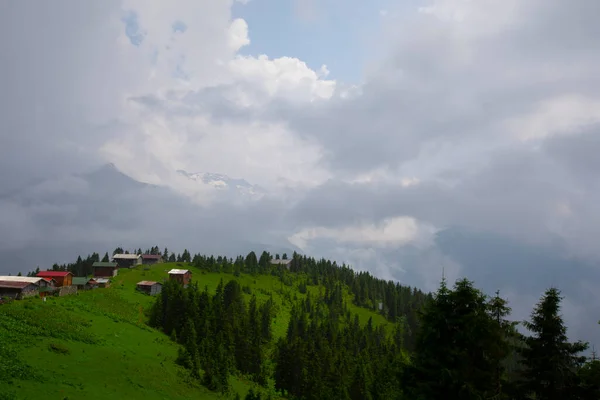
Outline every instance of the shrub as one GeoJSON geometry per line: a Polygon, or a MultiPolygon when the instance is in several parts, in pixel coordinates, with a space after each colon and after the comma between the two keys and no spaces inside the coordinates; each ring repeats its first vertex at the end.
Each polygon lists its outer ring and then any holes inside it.
{"type": "Polygon", "coordinates": [[[15,392],[13,391],[8,391],[0,390],[0,400],[17,400],[17,397],[15,392]]]}
{"type": "Polygon", "coordinates": [[[70,353],[70,351],[66,346],[59,343],[50,343],[49,346],[50,351],[52,351],[59,354],[63,354],[66,355],[70,353]]]}

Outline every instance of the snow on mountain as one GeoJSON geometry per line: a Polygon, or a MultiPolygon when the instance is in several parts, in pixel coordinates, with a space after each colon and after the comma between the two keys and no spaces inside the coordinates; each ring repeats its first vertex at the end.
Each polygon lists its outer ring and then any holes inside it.
{"type": "Polygon", "coordinates": [[[248,199],[258,199],[267,194],[267,191],[257,185],[253,185],[247,182],[246,180],[233,178],[223,174],[207,172],[189,173],[183,170],[178,170],[177,173],[189,179],[212,187],[222,192],[248,199]]]}

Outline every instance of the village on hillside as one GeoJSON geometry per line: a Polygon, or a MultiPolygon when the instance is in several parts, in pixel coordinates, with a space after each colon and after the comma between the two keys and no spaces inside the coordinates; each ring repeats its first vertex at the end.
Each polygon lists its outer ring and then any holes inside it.
{"type": "MultiPolygon", "coordinates": [[[[166,262],[160,254],[126,253],[115,253],[109,261],[97,261],[93,263],[91,276],[76,276],[70,271],[53,270],[41,271],[31,274],[32,276],[0,276],[0,303],[11,300],[20,300],[31,297],[39,297],[43,299],[48,296],[62,296],[76,294],[80,291],[108,288],[120,269],[130,269],[142,265],[149,266],[166,262]]],[[[191,282],[192,271],[185,269],[172,269],[167,272],[167,276],[162,282],[154,281],[141,281],[136,284],[136,291],[150,295],[160,294],[164,281],[168,280],[175,281],[186,287],[191,282]]],[[[290,268],[291,260],[286,257],[282,259],[277,257],[270,260],[271,265],[278,265],[290,268]]]]}
{"type": "MultiPolygon", "coordinates": [[[[74,276],[72,272],[51,270],[41,271],[32,276],[0,276],[0,302],[10,300],[19,300],[31,297],[38,296],[43,299],[48,296],[62,296],[76,294],[80,291],[108,288],[113,280],[118,274],[119,269],[130,269],[140,265],[151,265],[163,263],[163,257],[159,254],[136,254],[118,253],[113,255],[110,261],[100,261],[92,263],[92,276],[74,276]]],[[[192,272],[185,269],[172,269],[167,272],[169,280],[178,282],[185,287],[190,283],[192,272]]],[[[136,286],[137,291],[151,295],[160,294],[163,283],[155,281],[139,281],[136,286]]]]}

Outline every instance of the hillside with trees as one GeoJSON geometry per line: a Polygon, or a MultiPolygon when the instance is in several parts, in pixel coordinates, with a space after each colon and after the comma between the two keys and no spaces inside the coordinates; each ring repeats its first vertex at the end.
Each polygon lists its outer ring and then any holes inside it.
{"type": "MultiPolygon", "coordinates": [[[[450,286],[443,280],[435,293],[429,294],[397,282],[381,280],[366,272],[355,272],[348,266],[297,254],[290,255],[288,265],[270,263],[272,259],[288,259],[288,255],[250,254],[233,259],[221,256],[192,255],[187,249],[179,255],[155,246],[141,254],[160,254],[173,262],[120,270],[110,289],[99,289],[61,298],[53,298],[46,304],[35,298],[0,306],[0,382],[6,382],[5,398],[33,398],[36,388],[50,387],[74,397],[94,398],[98,385],[83,378],[86,372],[74,366],[83,359],[83,351],[90,355],[102,348],[106,358],[131,357],[132,378],[114,374],[103,383],[113,398],[127,398],[133,384],[149,398],[342,399],[400,399],[421,400],[454,399],[600,399],[600,361],[582,356],[589,344],[570,341],[560,313],[561,291],[552,287],[543,294],[527,322],[511,321],[509,302],[498,293],[488,297],[465,278],[450,286]],[[165,281],[160,294],[153,297],[136,292],[135,283],[141,280],[164,281],[170,268],[189,268],[193,274],[192,283],[185,288],[174,281],[165,281]],[[40,357],[72,366],[67,377],[55,372],[43,369],[40,357]],[[170,377],[169,384],[161,386],[150,379],[146,363],[170,377]],[[66,324],[59,324],[46,316],[64,312],[66,324]],[[137,359],[138,354],[152,353],[158,346],[162,349],[155,355],[137,359]],[[116,342],[107,332],[129,337],[116,342]],[[46,346],[30,346],[34,340],[41,340],[46,346]],[[28,358],[19,356],[25,348],[28,358]]],[[[93,262],[102,258],[96,253],[68,265],[55,265],[51,268],[85,275],[93,262]]],[[[117,248],[112,254],[125,252],[117,248]]]]}

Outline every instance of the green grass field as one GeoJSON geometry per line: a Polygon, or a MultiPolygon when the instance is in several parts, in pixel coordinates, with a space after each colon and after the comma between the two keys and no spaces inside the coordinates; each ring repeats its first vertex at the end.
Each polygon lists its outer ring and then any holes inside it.
{"type": "MultiPolygon", "coordinates": [[[[110,288],[81,292],[77,295],[49,299],[44,303],[39,297],[0,305],[0,399],[108,399],[207,399],[232,398],[237,393],[244,397],[253,384],[241,378],[231,377],[232,393],[226,396],[213,393],[189,378],[187,372],[175,364],[178,346],[162,333],[147,326],[145,313],[155,299],[135,291],[135,284],[141,280],[164,281],[170,268],[186,268],[192,270],[194,281],[214,292],[221,279],[225,283],[236,278],[243,287],[247,285],[261,303],[272,296],[275,303],[276,316],[273,321],[273,333],[276,338],[285,335],[291,306],[296,300],[305,296],[298,291],[298,284],[304,278],[296,276],[291,286],[283,285],[277,277],[264,275],[254,276],[243,274],[237,278],[232,274],[203,272],[188,265],[166,263],[119,271],[110,288]]],[[[371,316],[375,325],[389,324],[382,316],[351,304],[351,298],[347,294],[347,301],[350,311],[358,314],[363,325],[371,316]]],[[[309,286],[308,291],[315,295],[323,289],[316,286],[309,286]]]]}

